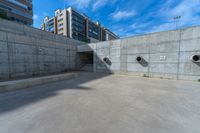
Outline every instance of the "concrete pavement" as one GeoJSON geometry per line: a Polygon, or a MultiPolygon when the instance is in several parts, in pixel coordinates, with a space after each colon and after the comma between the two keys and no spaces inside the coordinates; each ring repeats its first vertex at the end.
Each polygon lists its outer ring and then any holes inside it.
{"type": "Polygon", "coordinates": [[[0,94],[0,133],[199,133],[200,131],[200,83],[196,82],[180,81],[176,81],[155,79],[141,78],[123,75],[111,75],[88,73],[79,73],[79,78],[57,82],[31,88],[0,94]]]}

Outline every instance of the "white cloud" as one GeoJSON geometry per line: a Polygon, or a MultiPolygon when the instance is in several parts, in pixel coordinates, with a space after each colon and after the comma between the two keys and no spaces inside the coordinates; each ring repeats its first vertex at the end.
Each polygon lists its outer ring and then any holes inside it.
{"type": "Polygon", "coordinates": [[[34,13],[33,18],[34,20],[38,20],[39,18],[39,16],[35,14],[34,13]]]}
{"type": "Polygon", "coordinates": [[[95,11],[104,6],[104,4],[105,6],[108,1],[109,0],[107,0],[96,0],[96,1],[93,5],[92,9],[94,10],[92,11],[95,11]]]}
{"type": "Polygon", "coordinates": [[[150,30],[145,31],[145,33],[150,33],[163,31],[175,29],[176,27],[177,26],[173,23],[165,23],[167,24],[162,24],[157,26],[153,26],[150,30]]]}
{"type": "Polygon", "coordinates": [[[113,32],[118,35],[124,37],[128,35],[126,34],[130,33],[125,29],[123,28],[125,27],[118,26],[114,26],[112,29],[113,32]]]}
{"type": "Polygon", "coordinates": [[[130,26],[132,29],[136,29],[137,28],[137,24],[135,23],[134,23],[130,26]]]}
{"type": "Polygon", "coordinates": [[[168,30],[175,29],[177,28],[178,25],[178,28],[181,28],[194,25],[200,24],[200,16],[198,15],[200,12],[200,0],[182,0],[180,3],[173,7],[171,7],[173,3],[171,2],[173,1],[169,0],[168,3],[165,4],[163,8],[162,7],[158,13],[159,15],[156,17],[160,17],[163,21],[167,22],[166,23],[158,25],[155,26],[151,28],[148,32],[155,32],[168,30]],[[176,16],[180,16],[182,17],[178,20],[175,20],[177,21],[178,21],[177,26],[175,21],[174,19],[176,16]]]}
{"type": "Polygon", "coordinates": [[[93,0],[65,0],[65,2],[71,6],[74,6],[78,8],[86,8],[91,4],[89,3],[93,0]]]}
{"type": "Polygon", "coordinates": [[[189,24],[196,19],[197,16],[198,18],[197,13],[200,13],[200,0],[183,0],[181,3],[171,10],[169,12],[169,17],[181,16],[181,20],[180,20],[183,26],[184,25],[189,24]]]}
{"type": "Polygon", "coordinates": [[[112,25],[111,28],[111,29],[113,32],[121,37],[124,37],[122,38],[127,37],[133,35],[134,32],[133,31],[134,23],[133,25],[129,25],[129,26],[125,24],[126,25],[122,24],[114,24],[116,25],[112,25]],[[127,28],[124,28],[125,27],[127,28]]]}
{"type": "Polygon", "coordinates": [[[92,10],[95,11],[109,4],[111,4],[111,5],[115,3],[116,2],[118,1],[116,0],[95,0],[94,4],[93,2],[92,10]]]}
{"type": "Polygon", "coordinates": [[[149,22],[141,23],[143,22],[138,23],[134,23],[131,25],[130,26],[131,29],[139,29],[148,27],[152,22],[150,20],[149,22]]]}
{"type": "Polygon", "coordinates": [[[132,11],[119,11],[112,13],[112,17],[116,20],[119,20],[128,18],[132,17],[136,15],[136,13],[133,9],[132,11]]]}

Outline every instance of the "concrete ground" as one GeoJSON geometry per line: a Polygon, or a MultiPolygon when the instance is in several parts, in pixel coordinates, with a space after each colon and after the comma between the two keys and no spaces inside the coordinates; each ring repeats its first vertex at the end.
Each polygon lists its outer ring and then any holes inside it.
{"type": "Polygon", "coordinates": [[[79,73],[79,78],[57,82],[30,88],[17,91],[0,94],[0,133],[200,133],[200,83],[184,81],[175,81],[155,79],[141,78],[128,76],[87,73],[79,73]]]}

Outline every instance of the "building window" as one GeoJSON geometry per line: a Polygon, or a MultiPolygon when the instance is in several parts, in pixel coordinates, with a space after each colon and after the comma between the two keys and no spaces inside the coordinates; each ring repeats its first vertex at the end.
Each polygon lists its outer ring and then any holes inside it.
{"type": "Polygon", "coordinates": [[[58,15],[60,16],[59,17],[63,16],[63,13],[62,13],[58,15]]]}
{"type": "Polygon", "coordinates": [[[32,8],[30,7],[27,8],[29,9],[27,10],[32,11],[32,8]]]}
{"type": "Polygon", "coordinates": [[[23,8],[28,9],[28,6],[19,2],[15,0],[6,0],[14,4],[23,8]]]}
{"type": "Polygon", "coordinates": [[[59,27],[63,26],[63,23],[62,23],[58,25],[60,26],[59,27]]]}
{"type": "Polygon", "coordinates": [[[62,18],[57,21],[59,22],[63,21],[63,18],[62,18]]]}
{"type": "Polygon", "coordinates": [[[64,28],[61,28],[60,27],[59,32],[64,30],[62,29],[64,28]]]}

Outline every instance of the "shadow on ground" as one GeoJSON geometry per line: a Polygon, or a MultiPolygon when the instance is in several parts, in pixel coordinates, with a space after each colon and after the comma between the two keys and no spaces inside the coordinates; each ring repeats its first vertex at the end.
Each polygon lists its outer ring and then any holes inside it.
{"type": "Polygon", "coordinates": [[[53,97],[59,94],[58,92],[62,90],[66,90],[69,89],[87,91],[93,91],[91,90],[95,88],[88,88],[80,85],[82,84],[86,82],[87,82],[108,76],[110,74],[101,74],[99,73],[97,74],[85,72],[78,72],[78,77],[74,79],[67,80],[51,83],[39,86],[37,86],[20,90],[0,94],[0,114],[8,112],[30,104],[42,100],[52,97],[53,97]]]}

